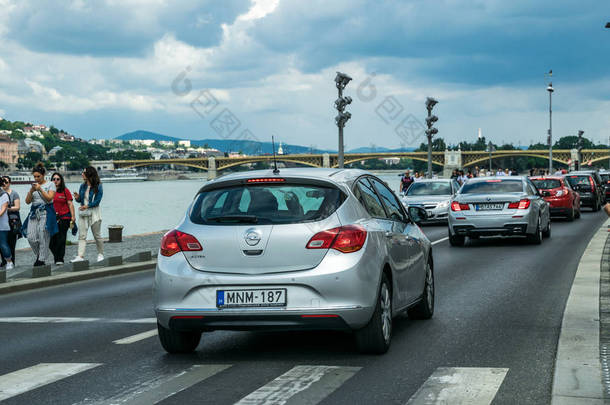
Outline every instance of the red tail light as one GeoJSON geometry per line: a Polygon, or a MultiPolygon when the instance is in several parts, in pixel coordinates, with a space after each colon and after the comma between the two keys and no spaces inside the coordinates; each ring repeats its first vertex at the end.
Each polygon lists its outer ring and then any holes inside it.
{"type": "Polygon", "coordinates": [[[523,199],[518,202],[509,203],[508,208],[509,209],[528,209],[530,205],[531,201],[527,199],[523,199]]]}
{"type": "Polygon", "coordinates": [[[469,205],[467,204],[461,204],[455,201],[451,203],[451,210],[455,212],[458,211],[464,211],[469,210],[469,205]]]}
{"type": "Polygon", "coordinates": [[[285,179],[283,178],[255,178],[251,179],[249,179],[248,178],[247,183],[274,183],[285,182],[285,179]]]}
{"type": "Polygon", "coordinates": [[[595,187],[594,182],[592,178],[593,177],[589,177],[589,181],[591,186],[592,192],[595,192],[595,187]]]}
{"type": "Polygon", "coordinates": [[[362,248],[366,240],[367,233],[365,229],[358,225],[349,225],[327,230],[318,233],[310,239],[306,246],[307,249],[334,249],[344,253],[356,252],[362,248]]]}
{"type": "Polygon", "coordinates": [[[172,230],[164,235],[162,239],[160,253],[164,256],[169,257],[181,251],[185,252],[188,251],[201,251],[202,247],[198,240],[194,236],[177,230],[172,230]]]}

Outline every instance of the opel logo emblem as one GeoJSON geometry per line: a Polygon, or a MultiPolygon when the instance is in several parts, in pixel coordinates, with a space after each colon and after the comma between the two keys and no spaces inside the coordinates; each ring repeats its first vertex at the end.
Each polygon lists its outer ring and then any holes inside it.
{"type": "Polygon", "coordinates": [[[491,201],[491,198],[489,197],[487,197],[487,201],[491,201]]]}
{"type": "Polygon", "coordinates": [[[249,246],[253,246],[257,245],[260,241],[262,237],[262,235],[260,231],[255,229],[248,229],[245,233],[244,237],[246,242],[249,246]]]}

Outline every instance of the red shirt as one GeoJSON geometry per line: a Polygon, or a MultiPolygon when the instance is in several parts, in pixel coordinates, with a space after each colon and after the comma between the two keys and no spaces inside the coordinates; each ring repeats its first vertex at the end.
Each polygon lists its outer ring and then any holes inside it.
{"type": "Polygon", "coordinates": [[[55,211],[58,217],[66,216],[70,216],[70,211],[68,201],[72,201],[73,199],[71,192],[65,187],[64,192],[56,192],[54,198],[53,202],[55,211]]]}

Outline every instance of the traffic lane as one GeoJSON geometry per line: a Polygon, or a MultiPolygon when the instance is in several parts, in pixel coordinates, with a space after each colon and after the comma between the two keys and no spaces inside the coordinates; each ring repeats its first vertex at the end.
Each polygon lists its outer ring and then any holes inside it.
{"type": "Polygon", "coordinates": [[[435,246],[436,308],[434,318],[429,321],[396,320],[395,334],[389,353],[376,359],[323,402],[344,404],[383,401],[398,403],[411,396],[438,367],[489,367],[510,368],[508,373],[494,401],[495,404],[536,403],[549,403],[557,341],[565,305],[579,260],[591,237],[606,218],[604,214],[592,213],[573,223],[554,223],[552,237],[539,246],[527,244],[523,239],[481,239],[464,248],[451,248],[447,242],[435,246]],[[366,391],[373,383],[376,388],[374,393],[366,391]]]}
{"type": "Polygon", "coordinates": [[[448,231],[447,224],[428,224],[422,225],[420,227],[424,233],[431,242],[434,242],[447,237],[448,235],[448,231]]]}

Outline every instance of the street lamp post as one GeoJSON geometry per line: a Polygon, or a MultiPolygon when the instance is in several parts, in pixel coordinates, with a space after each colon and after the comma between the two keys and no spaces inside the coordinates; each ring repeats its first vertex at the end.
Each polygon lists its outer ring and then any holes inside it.
{"type": "Polygon", "coordinates": [[[343,129],[346,123],[351,117],[351,113],[344,111],[345,107],[352,102],[352,98],[348,96],[343,98],[343,91],[348,83],[353,79],[345,73],[337,72],[335,79],[336,86],[338,90],[338,97],[335,101],[335,107],[339,113],[335,118],[336,125],[338,126],[338,168],[344,168],[344,144],[343,129]]]}
{"type": "Polygon", "coordinates": [[[489,153],[489,171],[492,172],[492,154],[495,150],[495,149],[491,141],[489,141],[488,145],[487,150],[489,153]]]}
{"type": "Polygon", "coordinates": [[[549,154],[549,174],[553,174],[553,162],[552,139],[552,94],[554,91],[554,89],[551,81],[546,89],[549,93],[549,128],[548,132],[549,154]]]}
{"type": "Polygon", "coordinates": [[[575,165],[575,169],[578,170],[580,169],[582,160],[582,152],[581,154],[583,147],[583,139],[582,137],[584,133],[584,131],[580,130],[578,131],[577,150],[577,164],[575,165]]]}
{"type": "Polygon", "coordinates": [[[436,121],[438,121],[438,117],[432,114],[432,110],[434,106],[439,102],[432,97],[427,97],[425,104],[426,105],[427,113],[426,124],[428,129],[425,132],[427,137],[428,145],[428,152],[427,157],[428,169],[427,178],[432,179],[432,139],[434,135],[438,133],[438,129],[433,126],[436,121]]]}

